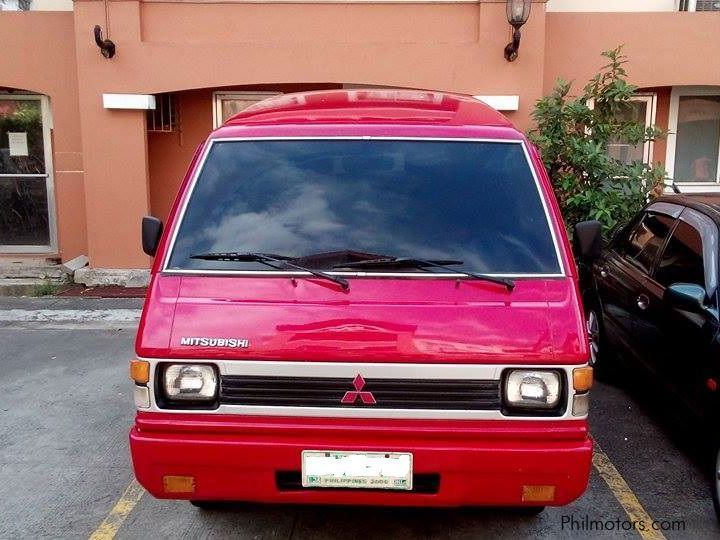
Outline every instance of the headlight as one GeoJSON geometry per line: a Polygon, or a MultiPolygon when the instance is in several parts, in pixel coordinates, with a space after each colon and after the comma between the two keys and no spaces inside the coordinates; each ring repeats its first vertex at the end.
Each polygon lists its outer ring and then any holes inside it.
{"type": "Polygon", "coordinates": [[[513,370],[507,375],[505,383],[505,403],[510,407],[528,409],[552,409],[558,406],[561,392],[561,384],[560,375],[554,371],[530,370],[513,370]]]}
{"type": "Polygon", "coordinates": [[[200,364],[171,364],[165,368],[163,384],[165,395],[169,400],[184,400],[207,401],[212,400],[216,397],[217,379],[215,370],[212,365],[200,364]]]}

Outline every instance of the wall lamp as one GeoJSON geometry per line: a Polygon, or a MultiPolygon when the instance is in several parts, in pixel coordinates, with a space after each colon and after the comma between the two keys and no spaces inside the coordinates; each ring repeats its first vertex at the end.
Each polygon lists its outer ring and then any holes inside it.
{"type": "Polygon", "coordinates": [[[527,21],[529,17],[531,8],[532,0],[507,0],[506,7],[507,20],[513,29],[512,42],[507,45],[504,50],[505,59],[510,62],[514,61],[518,57],[518,53],[521,35],[520,29],[527,21]]]}
{"type": "Polygon", "coordinates": [[[103,39],[102,30],[101,26],[97,25],[94,28],[94,36],[96,44],[100,49],[101,53],[105,58],[110,59],[115,55],[116,49],[114,42],[109,39],[103,39]]]}

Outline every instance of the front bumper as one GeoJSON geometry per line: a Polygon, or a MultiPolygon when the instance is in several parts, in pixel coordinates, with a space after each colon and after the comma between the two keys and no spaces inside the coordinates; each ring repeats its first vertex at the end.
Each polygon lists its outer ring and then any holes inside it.
{"type": "Polygon", "coordinates": [[[130,435],[130,443],[136,478],[151,494],[159,498],[246,501],[276,503],[395,505],[404,506],[476,506],[564,505],[581,496],[586,489],[591,465],[592,445],[585,420],[532,421],[404,420],[257,417],[139,412],[130,435]],[[409,492],[347,489],[306,489],[291,483],[300,473],[302,450],[375,451],[412,452],[418,490],[409,492]],[[190,476],[194,478],[194,491],[186,493],[166,493],[163,481],[164,476],[190,476]],[[523,500],[523,486],[555,486],[554,499],[541,502],[523,500]]]}

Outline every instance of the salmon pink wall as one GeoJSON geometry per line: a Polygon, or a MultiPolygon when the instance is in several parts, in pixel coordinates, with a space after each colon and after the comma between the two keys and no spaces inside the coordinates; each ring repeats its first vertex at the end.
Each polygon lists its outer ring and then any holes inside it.
{"type": "Polygon", "coordinates": [[[73,14],[69,12],[4,12],[0,13],[0,87],[22,89],[49,96],[54,128],[52,135],[55,199],[58,234],[58,252],[47,254],[67,260],[87,252],[83,163],[79,117],[78,88],[74,36],[73,14]]]}
{"type": "MultiPolygon", "coordinates": [[[[531,104],[541,95],[544,54],[544,2],[537,2],[524,32],[520,59],[510,64],[503,57],[503,49],[510,38],[504,2],[417,4],[317,4],[178,2],[120,0],[107,3],[111,38],[117,45],[117,54],[112,60],[103,59],[88,32],[75,31],[84,155],[93,157],[86,163],[89,249],[92,266],[121,268],[149,266],[149,259],[140,252],[139,219],[150,210],[164,216],[196,144],[208,133],[210,119],[205,91],[187,92],[181,99],[181,130],[175,134],[150,134],[146,151],[142,111],[109,111],[101,108],[102,93],[127,93],[150,94],[239,86],[278,85],[293,81],[314,85],[345,82],[442,90],[485,95],[508,94],[520,96],[520,110],[514,119],[522,127],[527,127],[531,104]]],[[[76,29],[89,29],[105,22],[105,10],[102,2],[77,0],[74,13],[76,29]]]]}
{"type": "MultiPolygon", "coordinates": [[[[54,142],[60,251],[64,259],[87,251],[93,266],[113,268],[147,267],[151,260],[140,251],[139,218],[151,211],[164,217],[193,152],[211,128],[212,89],[241,88],[268,89],[294,81],[311,86],[348,83],[431,89],[483,95],[518,95],[520,110],[507,116],[522,130],[531,127],[530,115],[535,101],[550,88],[558,76],[584,83],[603,64],[599,52],[625,42],[630,82],[646,88],[685,84],[720,85],[720,56],[711,54],[720,44],[720,13],[546,13],[544,1],[534,1],[529,22],[523,27],[519,59],[509,64],[501,54],[510,37],[503,0],[481,0],[477,2],[395,3],[266,3],[207,0],[114,0],[107,2],[75,0],[73,12],[0,13],[0,86],[22,88],[50,95],[55,124],[54,142]],[[102,108],[103,93],[155,94],[168,91],[179,95],[180,121],[178,132],[167,134],[146,133],[145,111],[112,111],[102,108]],[[99,23],[117,46],[117,55],[109,60],[101,57],[92,37],[92,27],[99,23]]],[[[667,97],[663,90],[658,96],[658,123],[667,122],[662,115],[667,97]]],[[[663,141],[655,144],[655,160],[664,159],[663,141]]]]}
{"type": "Polygon", "coordinates": [[[720,85],[720,55],[716,54],[720,41],[720,12],[563,13],[547,13],[544,83],[545,92],[550,91],[557,77],[577,81],[580,88],[607,60],[600,56],[601,52],[623,44],[625,53],[629,58],[627,69],[630,82],[641,87],[684,85],[720,85]]]}

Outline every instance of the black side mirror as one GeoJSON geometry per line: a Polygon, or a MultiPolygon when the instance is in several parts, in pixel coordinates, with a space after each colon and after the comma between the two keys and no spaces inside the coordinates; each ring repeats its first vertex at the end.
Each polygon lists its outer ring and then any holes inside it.
{"type": "Polygon", "coordinates": [[[705,302],[707,294],[704,287],[696,284],[684,283],[674,283],[666,289],[663,299],[675,308],[694,313],[703,313],[706,309],[705,302]]]}
{"type": "Polygon", "coordinates": [[[596,259],[600,256],[602,248],[602,226],[600,222],[595,220],[579,222],[574,226],[573,237],[573,248],[575,252],[581,259],[590,260],[596,259]]]}
{"type": "Polygon", "coordinates": [[[157,250],[163,227],[162,221],[155,217],[151,216],[145,216],[142,220],[142,244],[143,250],[147,255],[154,256],[157,250]]]}

